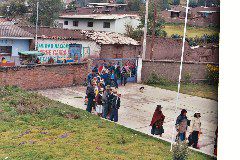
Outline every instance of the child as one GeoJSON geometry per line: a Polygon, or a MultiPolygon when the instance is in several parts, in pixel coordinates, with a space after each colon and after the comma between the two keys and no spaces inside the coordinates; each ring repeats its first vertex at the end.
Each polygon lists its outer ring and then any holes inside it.
{"type": "Polygon", "coordinates": [[[118,122],[118,110],[120,107],[120,100],[121,94],[117,94],[117,90],[114,90],[113,93],[113,98],[112,103],[111,107],[112,105],[111,109],[112,108],[110,116],[110,120],[116,122],[118,122]]]}
{"type": "Polygon", "coordinates": [[[103,93],[103,89],[102,87],[99,91],[99,92],[96,97],[96,111],[98,116],[102,116],[103,111],[103,107],[102,104],[103,106],[102,99],[103,93]]]}

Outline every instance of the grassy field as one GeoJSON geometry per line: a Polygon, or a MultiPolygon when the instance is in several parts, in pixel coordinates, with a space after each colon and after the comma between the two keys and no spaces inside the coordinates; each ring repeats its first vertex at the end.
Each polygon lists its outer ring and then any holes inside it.
{"type": "MultiPolygon", "coordinates": [[[[218,87],[216,86],[205,84],[193,84],[189,83],[191,84],[181,84],[180,92],[186,94],[201,97],[210,99],[218,101],[218,87]]],[[[172,84],[168,85],[152,85],[154,86],[161,87],[159,88],[175,91],[177,91],[177,84],[172,84]]]]}
{"type": "MultiPolygon", "coordinates": [[[[200,37],[204,35],[205,34],[210,35],[214,35],[219,33],[219,31],[217,29],[213,28],[196,27],[187,27],[187,37],[196,37],[196,36],[200,37]]],[[[185,25],[178,25],[166,24],[164,29],[167,33],[168,38],[169,37],[173,34],[177,34],[183,36],[184,26],[185,25]]]]}
{"type": "MultiPolygon", "coordinates": [[[[172,159],[172,155],[169,150],[170,144],[166,142],[150,137],[141,133],[107,121],[105,121],[94,115],[89,114],[85,111],[54,101],[50,100],[35,93],[31,93],[23,91],[17,88],[9,87],[5,88],[0,88],[0,132],[1,136],[0,147],[0,159],[16,159],[23,160],[52,159],[70,159],[68,160],[79,159],[89,160],[96,159],[147,159],[168,160],[172,159]]],[[[191,151],[189,160],[209,160],[214,158],[195,152],[191,151]]]]}

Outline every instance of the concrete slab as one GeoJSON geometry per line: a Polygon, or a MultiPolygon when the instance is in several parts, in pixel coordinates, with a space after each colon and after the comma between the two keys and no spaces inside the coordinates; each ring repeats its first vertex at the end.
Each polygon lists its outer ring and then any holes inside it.
{"type": "MultiPolygon", "coordinates": [[[[163,107],[163,112],[166,117],[164,127],[165,132],[162,138],[170,142],[172,132],[173,122],[180,113],[181,109],[185,108],[188,112],[187,115],[191,120],[195,111],[200,111],[202,115],[201,119],[202,125],[202,131],[203,133],[200,137],[200,150],[208,154],[212,154],[213,150],[215,131],[217,126],[218,112],[218,105],[217,101],[207,99],[199,97],[184,94],[180,94],[180,98],[179,107],[177,113],[174,113],[175,106],[176,92],[145,85],[137,84],[128,84],[124,87],[120,87],[118,91],[122,94],[121,103],[121,107],[119,111],[119,121],[118,123],[125,126],[147,134],[150,134],[151,127],[149,126],[153,114],[157,104],[161,104],[163,107]],[[139,88],[142,86],[146,87],[143,93],[139,92],[139,88]]],[[[60,88],[54,89],[40,90],[37,92],[51,99],[56,100],[74,107],[80,108],[85,110],[84,100],[86,87],[80,86],[74,86],[76,87],[60,88]]]]}

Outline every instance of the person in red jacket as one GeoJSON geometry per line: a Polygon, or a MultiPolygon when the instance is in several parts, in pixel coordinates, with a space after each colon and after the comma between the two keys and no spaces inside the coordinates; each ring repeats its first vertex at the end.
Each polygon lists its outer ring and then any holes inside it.
{"type": "Polygon", "coordinates": [[[156,135],[160,135],[158,136],[162,137],[162,133],[164,133],[163,125],[165,117],[163,114],[161,109],[162,109],[161,105],[157,105],[157,106],[153,115],[152,120],[150,126],[152,126],[151,133],[151,134],[156,135]]]}

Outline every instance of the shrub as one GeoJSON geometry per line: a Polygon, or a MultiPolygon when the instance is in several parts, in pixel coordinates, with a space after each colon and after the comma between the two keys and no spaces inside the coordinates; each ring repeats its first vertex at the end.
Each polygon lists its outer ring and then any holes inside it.
{"type": "Polygon", "coordinates": [[[209,64],[207,64],[207,79],[209,83],[214,85],[218,85],[219,81],[219,67],[215,65],[209,64]]]}
{"type": "Polygon", "coordinates": [[[178,141],[177,143],[173,145],[173,160],[186,160],[188,159],[189,151],[188,146],[186,142],[182,142],[178,141]]]}
{"type": "Polygon", "coordinates": [[[165,86],[170,84],[170,81],[164,78],[159,76],[155,73],[151,73],[147,80],[145,82],[146,84],[151,85],[161,85],[165,86]]]}
{"type": "Polygon", "coordinates": [[[190,83],[191,81],[191,74],[190,73],[186,73],[185,75],[184,73],[184,82],[186,83],[190,83]]]}

